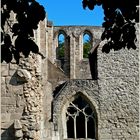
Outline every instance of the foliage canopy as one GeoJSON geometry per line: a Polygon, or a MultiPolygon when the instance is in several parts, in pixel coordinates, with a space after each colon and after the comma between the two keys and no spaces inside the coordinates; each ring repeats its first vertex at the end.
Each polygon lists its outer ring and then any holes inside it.
{"type": "Polygon", "coordinates": [[[102,34],[101,39],[104,40],[105,40],[106,38],[107,42],[103,47],[102,51],[107,53],[111,50],[110,49],[118,50],[127,46],[128,50],[129,49],[131,48],[136,49],[135,40],[136,42],[136,34],[135,23],[139,22],[139,7],[138,9],[139,1],[137,0],[83,0],[83,2],[82,0],[83,6],[84,10],[87,6],[90,10],[93,10],[96,5],[100,6],[101,4],[104,11],[104,23],[101,25],[104,27],[104,31],[102,34]]]}
{"type": "Polygon", "coordinates": [[[38,47],[32,39],[33,36],[34,38],[34,34],[33,30],[38,28],[39,21],[44,20],[45,16],[45,12],[44,7],[34,0],[2,0],[1,3],[1,40],[2,44],[1,49],[2,54],[1,55],[1,61],[11,62],[13,58],[13,56],[17,63],[19,63],[20,53],[22,52],[27,58],[30,52],[31,51],[35,53],[41,54],[39,51],[38,47]],[[12,10],[16,17],[16,23],[11,24],[10,19],[10,14],[12,10]],[[12,37],[16,37],[15,41],[15,45],[12,44],[11,33],[12,35],[12,37]],[[10,27],[10,33],[5,30],[5,27],[6,25],[9,29],[10,27]]]}

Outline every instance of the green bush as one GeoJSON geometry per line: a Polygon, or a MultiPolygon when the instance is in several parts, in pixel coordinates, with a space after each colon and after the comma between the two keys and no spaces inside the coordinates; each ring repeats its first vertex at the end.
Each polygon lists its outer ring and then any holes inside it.
{"type": "Polygon", "coordinates": [[[91,47],[90,41],[88,40],[87,39],[85,43],[84,41],[83,48],[83,58],[88,58],[91,47]]]}

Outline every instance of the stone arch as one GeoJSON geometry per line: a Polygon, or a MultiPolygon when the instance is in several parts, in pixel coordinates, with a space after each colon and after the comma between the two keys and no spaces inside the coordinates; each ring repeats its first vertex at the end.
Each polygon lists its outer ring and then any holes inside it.
{"type": "Polygon", "coordinates": [[[88,58],[89,53],[93,45],[93,33],[92,35],[91,31],[87,30],[84,30],[82,38],[82,50],[83,48],[82,52],[83,50],[82,56],[83,54],[83,58],[88,58]],[[87,39],[87,37],[88,37],[88,38],[87,39]]]}
{"type": "Polygon", "coordinates": [[[93,38],[92,30],[91,32],[89,29],[85,29],[83,32],[83,36],[84,34],[88,34],[93,38]]]}
{"type": "Polygon", "coordinates": [[[58,49],[59,47],[59,39],[60,35],[63,35],[64,37],[64,45],[63,43],[64,49],[64,59],[68,59],[69,55],[68,53],[70,45],[69,43],[68,45],[68,37],[65,31],[63,30],[59,30],[58,33],[58,37],[57,35],[58,40],[57,44],[58,42],[58,49]]]}
{"type": "Polygon", "coordinates": [[[80,53],[79,51],[80,55],[80,60],[83,60],[83,45],[84,41],[83,37],[86,33],[87,34],[90,36],[91,40],[90,39],[91,49],[94,43],[93,40],[94,40],[94,36],[93,32],[89,29],[86,28],[80,32],[79,36],[80,50],[79,49],[80,53]]]}
{"type": "Polygon", "coordinates": [[[94,113],[95,119],[95,130],[96,128],[95,133],[96,131],[95,135],[95,139],[98,140],[98,113],[99,115],[98,110],[98,108],[96,104],[93,100],[87,93],[86,91],[75,91],[71,92],[71,95],[65,94],[67,95],[61,95],[61,94],[56,98],[59,98],[55,101],[54,105],[54,109],[55,107],[53,114],[54,114],[53,118],[54,120],[54,124],[57,124],[59,135],[61,140],[62,139],[66,139],[68,138],[66,122],[66,115],[65,117],[66,111],[70,103],[71,102],[75,100],[78,96],[82,98],[83,100],[84,98],[84,101],[88,103],[92,109],[94,113]],[[61,102],[58,101],[62,100],[61,101],[61,102]]]}
{"type": "Polygon", "coordinates": [[[58,48],[58,38],[60,34],[63,34],[65,38],[63,39],[66,39],[67,35],[66,31],[64,30],[58,29],[60,30],[55,31],[53,35],[53,47],[55,50],[54,49],[55,55],[55,59],[57,59],[57,54],[55,53],[57,53],[56,49],[58,48]]]}
{"type": "Polygon", "coordinates": [[[54,39],[56,39],[57,38],[59,34],[65,34],[63,35],[67,36],[67,31],[63,30],[64,29],[59,29],[55,31],[54,34],[54,39]]]}
{"type": "Polygon", "coordinates": [[[56,55],[56,62],[58,66],[62,69],[67,76],[69,76],[70,66],[70,37],[68,36],[66,31],[61,29],[60,29],[54,33],[55,47],[56,51],[55,49],[56,55]],[[61,45],[59,42],[59,36],[62,35],[64,36],[64,41],[61,45]]]}
{"type": "Polygon", "coordinates": [[[58,59],[58,53],[57,55],[58,52],[57,51],[59,47],[59,36],[62,35],[64,36],[64,44],[65,46],[67,34],[66,33],[64,30],[58,30],[58,31],[54,33],[54,38],[56,41],[56,46],[55,44],[56,48],[56,59],[58,59]]]}

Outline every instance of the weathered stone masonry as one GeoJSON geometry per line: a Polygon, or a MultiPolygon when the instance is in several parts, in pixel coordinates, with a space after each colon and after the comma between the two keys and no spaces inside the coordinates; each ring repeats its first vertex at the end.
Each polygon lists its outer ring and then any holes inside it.
{"type": "MultiPolygon", "coordinates": [[[[102,46],[104,45],[105,41],[100,42],[100,37],[103,30],[101,27],[89,26],[55,26],[45,18],[45,21],[41,22],[37,31],[35,31],[35,36],[34,40],[38,44],[40,51],[45,57],[43,60],[39,55],[32,54],[27,58],[21,57],[19,65],[17,65],[13,60],[11,64],[1,63],[1,140],[8,140],[68,140],[81,139],[86,140],[90,139],[103,140],[139,140],[139,78],[139,49],[138,42],[136,42],[137,48],[136,50],[123,49],[118,51],[111,50],[108,54],[102,52],[102,46]],[[81,97],[90,106],[88,106],[92,111],[91,117],[93,117],[93,126],[87,125],[89,127],[94,129],[95,134],[91,136],[88,131],[90,131],[86,127],[86,121],[82,121],[81,128],[78,128],[78,120],[85,120],[80,115],[80,109],[75,105],[79,105],[75,102],[81,97]],[[66,36],[66,55],[65,68],[62,70],[59,65],[56,55],[56,50],[58,46],[58,37],[61,32],[66,36]],[[89,62],[89,60],[83,58],[83,33],[91,33],[93,49],[90,53],[94,53],[95,60],[89,62]],[[76,118],[71,119],[71,122],[77,120],[73,125],[69,124],[70,128],[68,126],[68,120],[66,114],[70,109],[71,105],[79,110],[76,118]],[[95,71],[90,68],[91,64],[96,69],[95,71]],[[79,129],[81,130],[83,135],[79,136],[79,129]],[[82,126],[84,126],[86,132],[82,131],[82,126]],[[69,130],[73,130],[73,134],[69,134],[69,130]]],[[[88,118],[87,114],[84,115],[88,118]]],[[[139,34],[137,33],[137,39],[139,34]]],[[[87,112],[83,110],[84,113],[87,112]]],[[[70,115],[75,115],[71,113],[70,115]]]]}

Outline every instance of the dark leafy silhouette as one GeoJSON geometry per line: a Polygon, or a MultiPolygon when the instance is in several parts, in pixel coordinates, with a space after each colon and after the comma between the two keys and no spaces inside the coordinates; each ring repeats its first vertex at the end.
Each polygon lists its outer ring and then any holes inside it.
{"type": "Polygon", "coordinates": [[[4,39],[4,43],[5,44],[1,45],[1,52],[2,50],[1,57],[2,62],[4,59],[8,64],[12,59],[12,52],[13,46],[11,42],[10,36],[7,34],[6,34],[4,39]]]}
{"type": "Polygon", "coordinates": [[[131,1],[125,0],[83,0],[83,6],[84,10],[87,6],[90,10],[93,10],[96,5],[100,6],[101,4],[104,11],[104,23],[101,25],[104,27],[104,31],[102,34],[101,39],[103,40],[107,39],[107,43],[103,46],[102,51],[108,53],[109,53],[111,49],[118,50],[119,50],[126,47],[129,49],[131,48],[136,49],[135,40],[136,42],[136,33],[135,24],[139,22],[139,8],[138,10],[139,1],[137,0],[129,0],[131,1]]]}
{"type": "Polygon", "coordinates": [[[27,58],[30,53],[31,52],[36,53],[42,56],[43,58],[43,55],[39,52],[39,48],[38,47],[32,39],[33,36],[34,38],[34,34],[33,30],[37,29],[38,27],[39,22],[44,20],[45,16],[45,12],[44,7],[34,0],[2,0],[1,3],[1,20],[2,18],[1,27],[1,44],[2,42],[1,51],[1,62],[6,61],[7,63],[11,62],[13,58],[15,59],[17,63],[19,63],[20,53],[21,53],[26,56],[27,58]],[[16,16],[16,18],[17,22],[11,24],[10,18],[10,14],[12,10],[16,16]],[[12,45],[12,41],[11,41],[13,37],[16,37],[14,45],[12,45]],[[5,27],[9,29],[9,30],[8,34],[5,30],[5,27]],[[12,38],[10,37],[11,35],[12,33],[12,38]]]}

